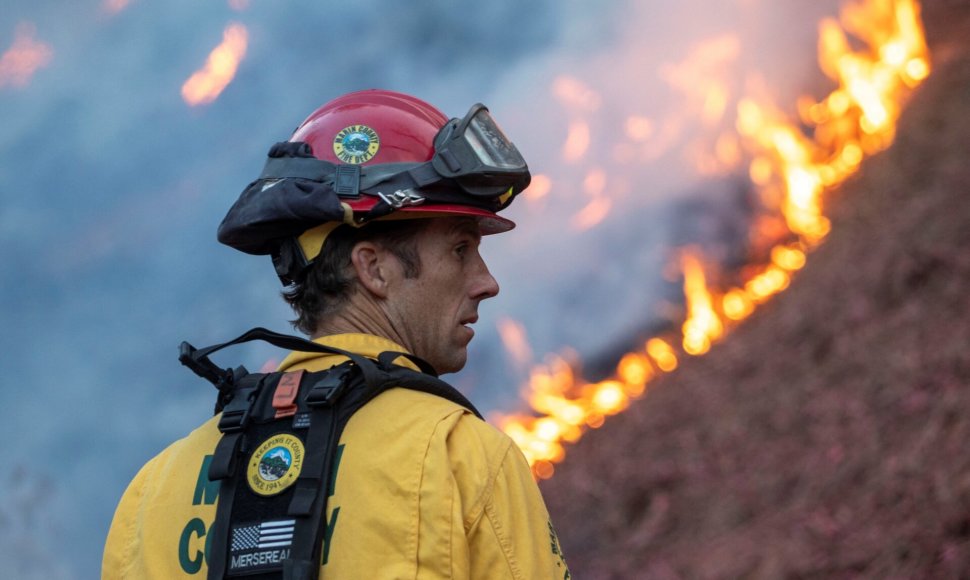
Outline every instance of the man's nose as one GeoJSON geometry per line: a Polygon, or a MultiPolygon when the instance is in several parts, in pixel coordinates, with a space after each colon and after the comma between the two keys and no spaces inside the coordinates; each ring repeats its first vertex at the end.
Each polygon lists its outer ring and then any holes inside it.
{"type": "Polygon", "coordinates": [[[474,286],[472,288],[472,298],[481,301],[496,296],[499,292],[500,288],[496,280],[491,274],[483,259],[480,264],[480,270],[477,275],[474,286]]]}

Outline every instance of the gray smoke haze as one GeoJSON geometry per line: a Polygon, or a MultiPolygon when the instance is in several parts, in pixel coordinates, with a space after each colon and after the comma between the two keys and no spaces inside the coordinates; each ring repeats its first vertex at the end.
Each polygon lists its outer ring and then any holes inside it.
{"type": "MultiPolygon", "coordinates": [[[[54,58],[22,88],[0,85],[0,352],[3,461],[8,474],[0,477],[0,555],[18,578],[92,578],[98,574],[103,543],[116,500],[141,464],[210,415],[213,391],[178,365],[175,346],[185,338],[198,346],[224,341],[255,325],[287,331],[287,311],[269,261],[238,254],[215,243],[215,228],[240,191],[259,171],[266,151],[320,104],[346,91],[377,86],[412,93],[459,117],[476,101],[486,102],[537,173],[549,177],[553,189],[543,199],[524,198],[508,211],[520,225],[513,233],[487,240],[484,250],[503,293],[484,305],[468,368],[452,379],[487,411],[518,409],[517,387],[525,373],[506,355],[495,327],[502,316],[524,323],[537,359],[566,347],[592,355],[623,334],[661,316],[672,285],[660,275],[674,244],[685,243],[679,208],[699,197],[717,204],[723,184],[706,187],[686,152],[711,129],[699,122],[690,95],[671,86],[664,66],[685,62],[698,42],[726,34],[738,37],[737,55],[706,72],[723,79],[737,96],[754,70],[770,81],[781,105],[817,83],[814,61],[816,21],[835,12],[835,0],[811,4],[762,0],[662,2],[499,1],[481,2],[426,0],[404,4],[373,1],[307,3],[255,0],[242,12],[218,2],[134,0],[119,14],[108,15],[95,0],[65,3],[7,0],[0,15],[0,52],[11,46],[19,23],[34,24],[36,40],[51,46],[54,58]],[[249,28],[249,49],[235,79],[214,104],[191,109],[180,98],[180,85],[203,63],[230,20],[249,28]],[[586,154],[567,162],[561,152],[571,124],[580,119],[591,126],[586,154]],[[590,202],[590,187],[612,204],[600,223],[584,230],[575,226],[576,214],[590,202]],[[630,115],[649,119],[654,129],[648,152],[624,134],[630,115]],[[565,95],[571,82],[586,98],[565,95]]],[[[244,346],[218,358],[227,365],[241,362],[254,370],[282,353],[260,346],[244,346]]]]}

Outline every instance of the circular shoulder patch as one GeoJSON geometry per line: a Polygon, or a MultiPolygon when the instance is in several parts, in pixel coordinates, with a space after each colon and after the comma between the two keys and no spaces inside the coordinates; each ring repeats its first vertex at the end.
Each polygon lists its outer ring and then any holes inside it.
{"type": "Polygon", "coordinates": [[[304,447],[299,438],[291,434],[283,433],[272,436],[259,445],[250,458],[247,471],[247,482],[252,491],[258,495],[267,496],[278,494],[294,483],[301,472],[304,456],[304,447]]]}
{"type": "Polygon", "coordinates": [[[374,157],[380,148],[380,142],[378,134],[371,128],[365,125],[352,125],[343,129],[334,136],[333,149],[336,156],[344,163],[357,164],[365,163],[374,157]]]}

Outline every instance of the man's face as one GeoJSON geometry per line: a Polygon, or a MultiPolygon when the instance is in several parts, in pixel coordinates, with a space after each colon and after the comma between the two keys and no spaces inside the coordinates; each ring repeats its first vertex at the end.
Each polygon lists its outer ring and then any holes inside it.
{"type": "Polygon", "coordinates": [[[418,235],[417,248],[420,259],[420,273],[416,278],[396,277],[394,287],[389,289],[386,305],[390,321],[410,352],[428,361],[439,373],[455,372],[464,367],[467,359],[467,346],[475,333],[469,326],[478,320],[478,305],[482,300],[495,296],[499,289],[478,250],[481,238],[477,222],[472,218],[432,218],[426,228],[418,235]]]}

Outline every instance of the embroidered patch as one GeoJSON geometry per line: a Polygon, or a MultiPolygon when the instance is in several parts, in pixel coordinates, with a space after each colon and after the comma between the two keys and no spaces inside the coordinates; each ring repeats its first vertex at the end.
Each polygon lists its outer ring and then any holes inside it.
{"type": "Polygon", "coordinates": [[[304,447],[300,439],[292,435],[284,433],[275,435],[264,441],[256,450],[250,458],[247,471],[247,482],[251,490],[258,495],[267,496],[278,494],[294,483],[301,472],[304,456],[304,447]]]}
{"type": "Polygon", "coordinates": [[[333,150],[336,156],[343,162],[353,164],[362,164],[373,158],[380,148],[380,140],[378,134],[371,128],[365,125],[352,125],[343,129],[335,135],[333,142],[333,150]]]}
{"type": "Polygon", "coordinates": [[[228,573],[245,574],[282,569],[283,561],[289,557],[295,526],[295,519],[288,519],[246,524],[231,528],[230,555],[228,573]]]}

